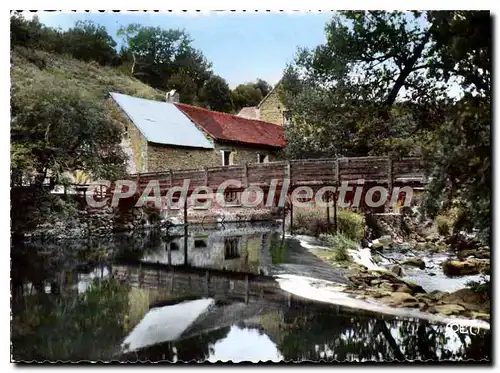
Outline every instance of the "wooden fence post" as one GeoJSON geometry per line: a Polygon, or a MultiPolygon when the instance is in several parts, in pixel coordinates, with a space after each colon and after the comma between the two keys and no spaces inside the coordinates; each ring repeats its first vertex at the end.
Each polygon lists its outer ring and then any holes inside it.
{"type": "Polygon", "coordinates": [[[188,266],[188,226],[187,207],[187,197],[184,201],[184,265],[188,266]]]}
{"type": "Polygon", "coordinates": [[[326,203],[327,201],[326,210],[327,223],[328,229],[330,226],[330,210],[329,203],[330,199],[329,197],[330,193],[328,191],[326,194],[326,203]]]}
{"type": "Polygon", "coordinates": [[[337,232],[338,230],[337,208],[338,196],[338,187],[340,187],[341,181],[339,159],[337,156],[336,163],[336,186],[337,188],[334,197],[334,231],[337,232]]]}
{"type": "Polygon", "coordinates": [[[392,202],[393,184],[393,163],[392,158],[390,155],[388,158],[388,191],[389,189],[387,205],[386,206],[387,212],[391,212],[392,211],[391,200],[392,202]]]}
{"type": "MultiPolygon", "coordinates": [[[[286,178],[288,178],[289,182],[289,188],[292,184],[292,166],[290,162],[288,161],[287,163],[285,173],[286,171],[286,178]]],[[[293,234],[293,202],[290,198],[290,234],[293,234]]]]}
{"type": "Polygon", "coordinates": [[[243,183],[245,188],[248,187],[248,165],[246,161],[243,166],[244,168],[243,183]]]}

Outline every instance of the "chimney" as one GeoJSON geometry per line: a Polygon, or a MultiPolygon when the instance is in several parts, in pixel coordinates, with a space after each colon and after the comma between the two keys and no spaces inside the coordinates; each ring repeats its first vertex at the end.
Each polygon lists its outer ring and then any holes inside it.
{"type": "Polygon", "coordinates": [[[166,102],[173,103],[179,103],[179,94],[175,89],[166,93],[166,102]]]}

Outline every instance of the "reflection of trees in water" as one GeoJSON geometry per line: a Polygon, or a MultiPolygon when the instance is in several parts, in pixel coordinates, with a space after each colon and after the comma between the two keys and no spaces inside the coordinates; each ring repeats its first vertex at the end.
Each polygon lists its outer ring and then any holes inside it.
{"type": "Polygon", "coordinates": [[[26,360],[69,360],[73,361],[84,360],[110,360],[117,351],[118,347],[125,336],[124,328],[125,316],[129,309],[128,287],[121,285],[109,278],[99,283],[95,283],[85,292],[76,297],[63,295],[39,294],[33,296],[25,297],[24,302],[16,304],[13,308],[12,333],[13,357],[15,361],[26,360]]]}
{"type": "Polygon", "coordinates": [[[121,260],[127,260],[136,261],[141,259],[141,258],[149,253],[165,249],[165,244],[167,240],[165,233],[158,230],[152,230],[150,231],[140,232],[132,234],[127,234],[117,235],[113,243],[113,247],[115,258],[121,260]]]}
{"type": "Polygon", "coordinates": [[[355,359],[384,361],[396,359],[401,360],[429,359],[433,360],[464,359],[490,359],[489,347],[491,340],[491,335],[487,333],[475,336],[471,340],[462,336],[461,339],[453,333],[447,332],[445,325],[432,324],[422,321],[417,322],[409,320],[383,319],[370,318],[357,316],[339,316],[331,313],[321,312],[304,312],[290,311],[285,316],[285,322],[278,347],[286,360],[337,360],[342,361],[355,359]]]}
{"type": "Polygon", "coordinates": [[[208,333],[204,333],[197,336],[182,340],[173,342],[167,342],[150,346],[122,357],[123,361],[164,361],[175,362],[179,361],[190,362],[202,362],[209,358],[210,355],[214,353],[213,347],[216,342],[226,337],[230,331],[230,327],[224,327],[208,333]]]}

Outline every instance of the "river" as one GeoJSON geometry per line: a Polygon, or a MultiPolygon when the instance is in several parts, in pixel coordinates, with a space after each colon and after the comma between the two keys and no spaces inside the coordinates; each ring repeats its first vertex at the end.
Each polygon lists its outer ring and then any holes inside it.
{"type": "Polygon", "coordinates": [[[190,226],[187,239],[178,231],[154,231],[77,240],[23,243],[12,247],[12,352],[14,361],[96,361],[245,361],[380,361],[428,359],[435,361],[471,359],[484,362],[490,360],[491,334],[486,328],[470,334],[456,333],[443,323],[402,315],[394,316],[342,307],[321,295],[325,289],[348,283],[340,270],[324,263],[310,252],[307,241],[289,237],[282,240],[279,223],[244,223],[208,226],[190,226]],[[306,283],[319,290],[313,295],[302,286],[306,283]]]}

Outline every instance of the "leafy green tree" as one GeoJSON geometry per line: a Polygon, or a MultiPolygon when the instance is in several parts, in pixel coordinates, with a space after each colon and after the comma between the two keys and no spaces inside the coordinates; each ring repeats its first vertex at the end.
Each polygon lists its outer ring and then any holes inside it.
{"type": "Polygon", "coordinates": [[[229,86],[225,80],[221,77],[214,74],[211,78],[206,81],[200,93],[200,99],[204,106],[211,110],[219,111],[224,112],[233,112],[233,104],[231,98],[231,90],[229,86]]]}
{"type": "Polygon", "coordinates": [[[263,99],[262,93],[259,89],[255,87],[253,83],[247,83],[245,84],[240,84],[233,90],[232,95],[232,100],[236,111],[239,111],[241,108],[249,106],[255,106],[263,99]]]}
{"type": "Polygon", "coordinates": [[[136,24],[132,24],[126,27],[121,27],[118,32],[118,36],[123,37],[133,61],[131,69],[132,75],[155,88],[166,90],[175,89],[179,90],[181,102],[192,103],[197,99],[199,91],[203,86],[204,82],[211,76],[211,65],[199,50],[192,47],[192,40],[184,30],[171,29],[165,30],[158,27],[147,27],[136,24]]]}
{"type": "Polygon", "coordinates": [[[51,186],[64,182],[64,173],[79,170],[91,175],[95,179],[105,178],[116,179],[125,172],[125,156],[120,146],[122,133],[119,127],[111,123],[101,103],[85,92],[62,84],[55,79],[45,79],[35,83],[28,91],[13,84],[11,102],[11,178],[14,187],[20,187],[22,181],[31,183],[31,189],[20,188],[19,194],[12,194],[12,230],[21,232],[44,219],[36,213],[42,213],[40,203],[48,198],[48,191],[43,184],[47,178],[51,178],[51,186]],[[30,219],[30,212],[37,211],[33,215],[34,219],[30,219]]]}
{"type": "Polygon", "coordinates": [[[90,21],[77,21],[74,27],[64,31],[44,26],[36,16],[31,20],[26,20],[20,13],[13,13],[10,20],[11,26],[11,46],[22,46],[35,48],[57,53],[64,53],[69,54],[75,58],[86,61],[95,61],[102,65],[118,65],[121,61],[115,49],[116,43],[112,37],[108,34],[104,26],[96,24],[90,21]]]}
{"type": "Polygon", "coordinates": [[[103,65],[117,64],[119,60],[115,49],[116,43],[112,37],[107,32],[104,26],[95,24],[91,21],[77,21],[74,27],[69,29],[65,34],[67,42],[67,51],[75,58],[86,61],[94,60],[103,65]]]}
{"type": "Polygon", "coordinates": [[[479,229],[480,236],[487,244],[491,242],[491,67],[491,20],[489,12],[459,11],[455,12],[431,12],[430,18],[436,26],[434,30],[438,60],[443,65],[442,74],[448,75],[455,74],[460,77],[460,86],[467,94],[449,110],[444,120],[437,121],[435,130],[429,140],[425,155],[432,178],[428,189],[426,203],[427,211],[434,215],[442,208],[453,206],[459,207],[460,215],[455,228],[470,231],[475,228],[479,229]]]}
{"type": "Polygon", "coordinates": [[[254,84],[254,87],[260,90],[263,97],[264,97],[270,92],[272,88],[270,84],[264,80],[263,80],[259,78],[254,84]]]}
{"type": "Polygon", "coordinates": [[[490,130],[491,22],[489,12],[467,11],[441,11],[423,12],[348,11],[339,13],[326,27],[326,43],[311,49],[300,49],[295,60],[285,71],[279,92],[284,105],[293,112],[292,124],[285,129],[288,143],[288,155],[294,157],[314,157],[342,155],[391,154],[397,156],[425,155],[428,172],[433,175],[428,191],[428,213],[457,202],[463,209],[462,227],[489,229],[490,179],[489,134],[490,130]],[[472,128],[476,129],[478,135],[472,135],[472,128]]]}
{"type": "Polygon", "coordinates": [[[262,79],[258,79],[254,82],[252,82],[238,85],[232,92],[232,99],[236,113],[244,107],[257,106],[264,97],[270,92],[272,88],[269,83],[262,79]]]}

